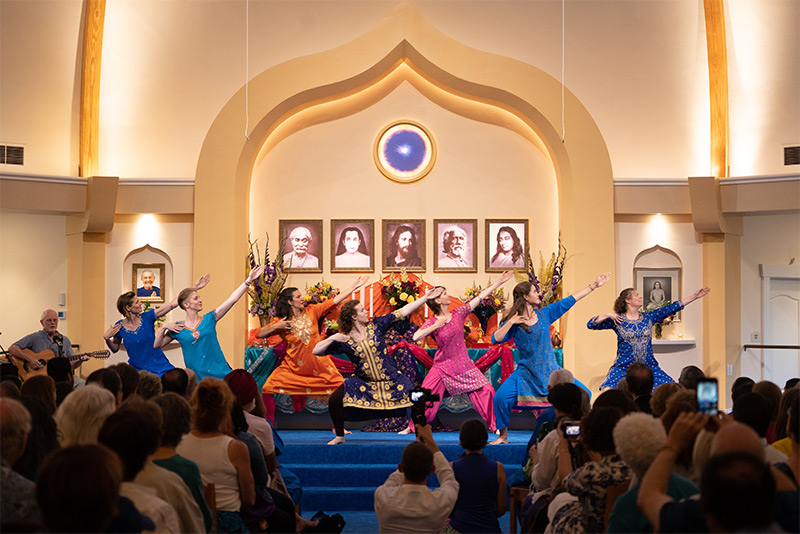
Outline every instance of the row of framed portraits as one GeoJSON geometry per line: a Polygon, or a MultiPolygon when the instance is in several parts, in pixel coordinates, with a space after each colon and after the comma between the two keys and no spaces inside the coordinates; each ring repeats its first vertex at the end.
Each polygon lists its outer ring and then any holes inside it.
{"type": "MultiPolygon", "coordinates": [[[[453,272],[476,273],[478,264],[478,219],[434,219],[432,233],[432,264],[434,272],[453,272]]],[[[404,268],[409,272],[425,272],[427,268],[427,238],[426,219],[382,219],[381,224],[381,252],[379,260],[382,272],[396,272],[404,268]]],[[[376,264],[375,219],[332,219],[330,223],[330,272],[374,272],[376,264]]],[[[279,233],[283,247],[284,266],[288,272],[322,272],[324,263],[323,220],[279,220],[279,233]]],[[[515,268],[524,268],[527,262],[525,245],[528,241],[528,219],[486,219],[484,236],[486,272],[500,272],[515,268]]]]}

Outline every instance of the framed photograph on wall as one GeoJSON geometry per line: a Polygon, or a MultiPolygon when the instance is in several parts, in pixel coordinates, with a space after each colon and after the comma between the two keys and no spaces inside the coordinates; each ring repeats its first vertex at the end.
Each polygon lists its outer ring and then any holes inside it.
{"type": "MultiPolygon", "coordinates": [[[[634,268],[635,288],[641,295],[643,300],[643,307],[645,311],[651,311],[669,303],[681,300],[681,277],[682,273],[680,268],[634,268]]],[[[680,321],[681,313],[677,312],[673,321],[680,321]]]]}
{"type": "Polygon", "coordinates": [[[409,272],[425,272],[425,229],[426,223],[425,219],[403,220],[384,220],[382,222],[382,271],[387,272],[399,272],[403,267],[409,272]]]}
{"type": "Polygon", "coordinates": [[[486,272],[501,272],[511,269],[520,269],[525,268],[527,261],[525,252],[528,239],[528,219],[488,219],[485,221],[486,233],[485,239],[486,243],[486,272]]]}
{"type": "Polygon", "coordinates": [[[165,267],[165,263],[134,263],[132,266],[132,290],[142,301],[146,301],[154,303],[164,303],[164,294],[166,290],[165,267]]]}
{"type": "Polygon", "coordinates": [[[284,268],[289,272],[322,272],[323,251],[322,242],[322,220],[279,220],[279,232],[281,243],[284,243],[283,254],[284,268]]]}
{"type": "Polygon", "coordinates": [[[374,220],[332,219],[331,224],[331,272],[374,272],[374,220]]]}
{"type": "Polygon", "coordinates": [[[434,272],[477,272],[477,219],[435,219],[433,231],[434,239],[434,272]]]}

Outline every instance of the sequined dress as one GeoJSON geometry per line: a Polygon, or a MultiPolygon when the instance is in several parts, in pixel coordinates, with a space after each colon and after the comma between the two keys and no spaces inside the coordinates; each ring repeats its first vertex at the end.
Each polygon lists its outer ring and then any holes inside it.
{"type": "Polygon", "coordinates": [[[617,334],[618,348],[616,359],[609,370],[605,380],[599,388],[615,388],[620,380],[625,377],[626,372],[631,363],[640,362],[649,366],[653,371],[655,387],[674,380],[661,369],[653,354],[652,343],[652,329],[654,324],[684,308],[680,301],[678,301],[652,311],[640,313],[639,318],[635,320],[628,319],[625,314],[621,314],[621,322],[617,325],[610,317],[596,324],[594,316],[587,324],[587,328],[595,330],[612,329],[617,334]]]}

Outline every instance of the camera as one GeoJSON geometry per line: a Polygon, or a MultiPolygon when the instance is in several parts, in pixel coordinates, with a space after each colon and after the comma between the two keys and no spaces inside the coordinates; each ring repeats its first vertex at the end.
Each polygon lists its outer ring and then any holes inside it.
{"type": "Polygon", "coordinates": [[[425,415],[425,408],[432,406],[432,402],[440,401],[440,394],[433,394],[430,389],[420,387],[416,387],[411,391],[410,396],[412,403],[411,413],[412,415],[412,420],[415,426],[423,426],[427,424],[427,421],[425,415]]]}
{"type": "Polygon", "coordinates": [[[580,421],[564,420],[562,423],[562,427],[564,434],[567,439],[576,439],[580,436],[581,426],[580,421]]]}

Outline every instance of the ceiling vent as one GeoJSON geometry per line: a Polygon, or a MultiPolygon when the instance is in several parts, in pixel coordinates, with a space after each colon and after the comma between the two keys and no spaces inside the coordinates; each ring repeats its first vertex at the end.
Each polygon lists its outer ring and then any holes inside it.
{"type": "Polygon", "coordinates": [[[24,147],[20,146],[0,145],[0,164],[19,165],[24,165],[24,147]]]}
{"type": "Polygon", "coordinates": [[[784,147],[784,165],[800,165],[800,146],[790,146],[788,147],[784,147]]]}

